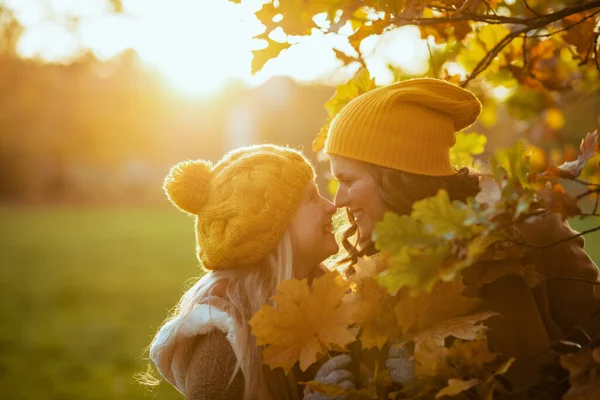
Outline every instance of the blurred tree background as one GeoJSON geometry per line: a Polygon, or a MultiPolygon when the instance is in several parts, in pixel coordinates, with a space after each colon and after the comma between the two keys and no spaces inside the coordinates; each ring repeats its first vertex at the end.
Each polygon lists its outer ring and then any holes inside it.
{"type": "MultiPolygon", "coordinates": [[[[86,399],[181,398],[168,384],[152,391],[137,384],[132,375],[145,369],[144,349],[192,277],[201,274],[194,256],[193,221],[170,207],[161,190],[161,182],[171,166],[182,159],[206,158],[215,161],[227,150],[245,144],[270,142],[302,148],[318,166],[320,184],[326,194],[327,166],[319,152],[327,123],[344,104],[363,90],[413,76],[435,76],[465,84],[482,98],[485,110],[473,130],[488,137],[487,153],[524,137],[539,168],[574,157],[580,138],[600,125],[599,1],[445,0],[278,2],[213,0],[160,2],[125,0],[0,0],[0,288],[2,292],[0,339],[0,399],[86,399]],[[526,24],[509,19],[529,19],[526,24]]],[[[587,250],[600,261],[600,250],[593,235],[588,237],[587,250]]]]}

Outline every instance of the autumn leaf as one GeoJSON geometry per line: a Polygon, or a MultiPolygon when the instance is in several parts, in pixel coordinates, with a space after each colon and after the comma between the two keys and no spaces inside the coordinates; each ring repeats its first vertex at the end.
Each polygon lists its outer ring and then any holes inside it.
{"type": "Polygon", "coordinates": [[[335,347],[344,347],[356,339],[347,326],[353,323],[352,311],[346,307],[344,301],[349,285],[337,272],[329,272],[321,277],[314,279],[310,288],[307,280],[292,280],[284,281],[278,286],[276,295],[272,298],[275,306],[265,305],[249,321],[258,346],[267,345],[263,353],[263,361],[272,368],[282,367],[286,372],[290,370],[296,361],[300,361],[300,367],[303,371],[317,361],[318,357],[335,347]]]}
{"type": "Polygon", "coordinates": [[[422,222],[431,233],[445,237],[446,239],[461,238],[466,238],[471,236],[477,231],[476,227],[468,226],[465,222],[467,215],[466,207],[465,203],[458,201],[451,201],[447,192],[443,189],[438,191],[437,195],[415,202],[413,206],[411,217],[422,222]]]}
{"type": "Polygon", "coordinates": [[[395,312],[398,325],[402,334],[406,334],[410,331],[416,331],[428,328],[442,321],[464,316],[473,311],[482,302],[478,299],[466,297],[461,294],[465,288],[457,279],[449,282],[441,282],[437,283],[430,293],[421,293],[412,297],[406,288],[398,293],[398,301],[395,307],[395,312]]]}
{"type": "MultiPolygon", "coordinates": [[[[430,36],[432,36],[437,44],[445,44],[454,41],[462,41],[472,30],[471,24],[467,21],[456,21],[454,22],[442,22],[438,24],[424,25],[419,26],[421,33],[421,38],[426,39],[430,36]]],[[[423,12],[423,18],[434,18],[435,16],[433,12],[430,8],[426,8],[423,12]]]]}
{"type": "Polygon", "coordinates": [[[453,166],[457,168],[468,167],[472,166],[473,162],[473,156],[482,154],[484,151],[487,138],[483,135],[472,132],[470,133],[464,133],[460,132],[456,134],[456,141],[454,145],[450,150],[450,160],[453,166]]]}
{"type": "Polygon", "coordinates": [[[355,303],[355,323],[363,329],[360,338],[363,348],[367,349],[375,347],[381,349],[391,336],[395,336],[397,324],[394,309],[397,298],[390,296],[373,278],[365,278],[357,285],[353,299],[355,303]]]}
{"type": "Polygon", "coordinates": [[[353,48],[360,54],[360,45],[364,39],[372,35],[376,34],[380,34],[384,32],[391,24],[391,20],[389,14],[385,14],[383,18],[373,21],[368,24],[362,24],[348,39],[353,48]]]}
{"type": "Polygon", "coordinates": [[[577,199],[571,196],[567,193],[562,185],[558,184],[553,185],[548,181],[546,186],[537,192],[537,196],[542,206],[543,207],[548,210],[560,214],[565,219],[580,214],[581,210],[578,204],[577,199]]]}
{"type": "Polygon", "coordinates": [[[471,341],[456,340],[450,347],[448,351],[448,356],[449,362],[457,368],[463,376],[473,376],[481,372],[486,365],[496,360],[498,354],[490,351],[486,338],[479,338],[471,341]]]}
{"type": "Polygon", "coordinates": [[[252,73],[255,74],[262,69],[267,62],[268,61],[277,57],[283,50],[288,49],[291,45],[286,42],[278,42],[273,40],[268,37],[262,37],[260,38],[267,41],[267,47],[263,49],[255,50],[253,52],[253,56],[251,68],[252,68],[252,73]]]}
{"type": "Polygon", "coordinates": [[[340,50],[334,48],[333,50],[335,54],[337,59],[341,61],[344,65],[347,65],[352,63],[358,61],[355,57],[351,56],[348,55],[340,50]]]}
{"type": "Polygon", "coordinates": [[[484,312],[476,314],[458,318],[443,321],[430,328],[420,331],[410,338],[415,344],[414,355],[417,366],[416,365],[417,376],[433,376],[439,372],[440,368],[445,368],[445,361],[448,354],[448,349],[445,345],[445,338],[450,337],[466,340],[474,340],[480,337],[488,328],[480,323],[499,314],[494,312],[484,312]]]}
{"type": "Polygon", "coordinates": [[[480,383],[481,381],[478,379],[463,380],[459,379],[448,379],[448,385],[437,393],[435,397],[437,399],[446,396],[452,397],[457,395],[467,390],[480,383]]]}
{"type": "Polygon", "coordinates": [[[563,400],[597,400],[600,392],[600,347],[593,349],[588,347],[583,349],[577,353],[560,355],[560,363],[562,367],[569,371],[569,381],[571,385],[570,389],[563,395],[563,400]]]}
{"type": "Polygon", "coordinates": [[[312,150],[317,152],[323,149],[327,136],[330,124],[338,113],[351,101],[355,98],[375,88],[375,82],[367,69],[361,67],[357,72],[349,81],[342,85],[338,86],[335,93],[327,102],[325,106],[329,116],[329,120],[321,129],[319,133],[312,143],[312,150]]]}
{"type": "Polygon", "coordinates": [[[579,13],[565,17],[562,21],[563,28],[568,28],[564,36],[564,40],[575,47],[581,59],[585,59],[591,46],[594,44],[594,39],[595,35],[594,32],[597,22],[596,18],[588,14],[579,13]]]}
{"type": "Polygon", "coordinates": [[[597,137],[597,131],[588,133],[584,139],[582,139],[580,147],[580,152],[577,160],[566,162],[557,167],[552,167],[540,175],[542,177],[559,177],[567,179],[575,179],[580,175],[588,161],[595,155],[598,144],[597,137]]]}
{"type": "Polygon", "coordinates": [[[380,285],[387,289],[390,294],[395,294],[401,289],[406,286],[412,288],[411,293],[415,294],[421,291],[430,292],[434,286],[440,279],[439,275],[446,260],[450,257],[452,250],[450,243],[444,243],[433,247],[413,246],[406,246],[388,257],[389,268],[380,273],[376,278],[380,285]]]}

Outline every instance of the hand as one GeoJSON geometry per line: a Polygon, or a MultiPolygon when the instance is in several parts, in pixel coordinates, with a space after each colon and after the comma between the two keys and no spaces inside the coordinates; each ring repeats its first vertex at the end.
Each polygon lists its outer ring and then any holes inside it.
{"type": "Polygon", "coordinates": [[[402,386],[405,386],[411,383],[415,377],[415,363],[413,359],[410,350],[406,348],[406,346],[399,344],[394,344],[389,349],[388,358],[385,363],[390,372],[390,376],[394,384],[402,386]]]}
{"type": "MultiPolygon", "coordinates": [[[[345,389],[355,389],[354,377],[350,371],[346,369],[351,362],[350,356],[346,354],[342,354],[332,358],[323,364],[318,371],[314,379],[314,380],[323,384],[337,385],[345,389]]],[[[328,396],[313,392],[310,388],[306,387],[304,400],[345,400],[347,396],[328,396]]]]}

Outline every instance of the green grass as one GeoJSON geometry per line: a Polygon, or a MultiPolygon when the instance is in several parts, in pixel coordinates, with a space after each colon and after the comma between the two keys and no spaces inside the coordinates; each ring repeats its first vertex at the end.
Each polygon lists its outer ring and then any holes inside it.
{"type": "MultiPolygon", "coordinates": [[[[189,279],[199,273],[194,253],[193,220],[175,210],[91,209],[0,209],[0,290],[2,294],[0,305],[0,397],[13,400],[122,399],[182,399],[181,395],[165,383],[152,391],[136,383],[132,375],[145,369],[144,350],[171,307],[175,305],[189,279]]],[[[596,261],[600,261],[600,231],[587,236],[586,249],[596,261]]],[[[594,226],[596,220],[572,221],[573,228],[581,230],[594,226]]]]}
{"type": "Polygon", "coordinates": [[[144,350],[155,332],[183,291],[186,281],[200,273],[194,253],[193,220],[174,210],[124,210],[54,209],[36,210],[0,210],[0,290],[2,294],[0,305],[0,397],[13,400],[24,399],[182,399],[180,395],[166,383],[150,391],[136,382],[132,375],[145,369],[144,350]]]}

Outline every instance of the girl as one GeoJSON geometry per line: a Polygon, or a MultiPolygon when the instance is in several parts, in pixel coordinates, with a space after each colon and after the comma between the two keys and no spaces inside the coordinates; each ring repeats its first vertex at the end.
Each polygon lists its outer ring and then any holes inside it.
{"type": "MultiPolygon", "coordinates": [[[[318,275],[321,262],[339,250],[332,231],[332,217],[336,209],[332,203],[321,197],[315,184],[313,168],[302,154],[292,149],[270,145],[262,145],[238,149],[227,154],[213,167],[208,161],[186,161],[175,166],[165,180],[164,187],[168,197],[176,207],[196,217],[197,256],[207,273],[183,295],[172,318],[162,326],[151,344],[150,355],[161,374],[189,399],[231,400],[302,399],[293,372],[287,378],[279,368],[273,371],[262,365],[261,349],[257,347],[247,322],[270,299],[280,281],[293,278],[300,279],[318,275]]],[[[351,377],[344,368],[350,360],[346,355],[327,361],[317,375],[324,382],[352,387],[351,377]]]]}
{"type": "MultiPolygon", "coordinates": [[[[351,227],[344,234],[342,243],[347,253],[346,262],[353,266],[359,256],[377,253],[370,239],[375,226],[386,211],[409,215],[414,202],[434,195],[441,189],[446,190],[452,200],[463,200],[479,192],[478,179],[466,168],[456,171],[450,163],[449,151],[455,140],[455,133],[473,124],[481,110],[481,104],[472,93],[445,81],[434,79],[413,79],[373,90],[354,99],[339,113],[331,124],[325,149],[330,158],[331,171],[340,184],[335,199],[336,206],[346,208],[351,227]],[[349,241],[357,236],[355,243],[349,241]]],[[[531,290],[521,276],[505,276],[482,287],[483,309],[499,312],[503,318],[490,318],[488,337],[491,345],[506,356],[524,359],[535,356],[581,324],[592,337],[600,333],[600,286],[581,281],[547,279],[531,290]]],[[[545,248],[528,247],[522,262],[535,265],[536,271],[547,277],[573,277],[593,282],[598,280],[598,269],[583,250],[583,236],[558,245],[545,248]]],[[[535,246],[543,246],[576,234],[558,215],[547,213],[543,217],[517,225],[522,240],[535,246]]],[[[391,362],[392,376],[396,376],[401,383],[406,381],[406,363],[391,362]]],[[[463,283],[468,286],[471,279],[481,265],[476,265],[463,274],[463,283]]],[[[392,346],[390,354],[393,358],[403,353],[392,346]]],[[[517,365],[510,369],[520,370],[517,365]]]]}

